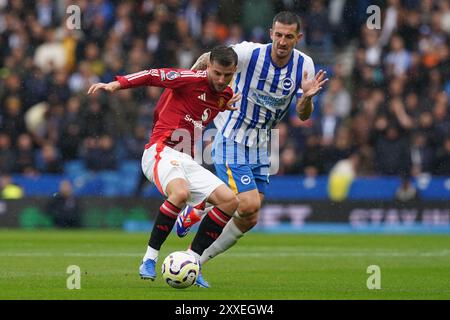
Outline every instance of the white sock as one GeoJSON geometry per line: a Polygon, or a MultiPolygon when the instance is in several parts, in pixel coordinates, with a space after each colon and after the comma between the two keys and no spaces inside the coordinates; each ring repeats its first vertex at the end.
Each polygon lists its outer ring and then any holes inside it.
{"type": "Polygon", "coordinates": [[[200,262],[202,265],[219,254],[225,251],[234,245],[244,234],[239,229],[232,218],[226,225],[220,235],[203,253],[200,259],[200,262]]]}
{"type": "Polygon", "coordinates": [[[157,261],[158,256],[159,252],[159,250],[156,250],[148,246],[147,250],[143,259],[143,262],[149,259],[151,259],[157,261]]]}
{"type": "Polygon", "coordinates": [[[187,252],[192,255],[198,260],[200,260],[200,256],[199,254],[195,252],[190,249],[188,249],[187,252]]]}

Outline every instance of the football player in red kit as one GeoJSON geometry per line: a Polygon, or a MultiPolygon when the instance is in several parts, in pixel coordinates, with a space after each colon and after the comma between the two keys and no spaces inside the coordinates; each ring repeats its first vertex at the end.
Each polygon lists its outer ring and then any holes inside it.
{"type": "MultiPolygon", "coordinates": [[[[196,71],[166,68],[147,70],[124,76],[116,76],[116,81],[108,83],[96,83],[89,88],[88,94],[92,94],[99,90],[114,92],[118,90],[143,86],[155,86],[167,88],[161,96],[155,110],[153,128],[149,143],[145,145],[142,161],[142,170],[146,177],[157,186],[158,190],[167,198],[161,206],[150,237],[147,250],[139,270],[141,278],[154,280],[156,276],[155,266],[161,246],[171,231],[181,210],[187,204],[196,206],[206,201],[215,206],[203,220],[188,251],[198,259],[218,236],[237,208],[238,204],[237,197],[219,178],[193,160],[194,144],[202,135],[197,133],[211,122],[220,111],[235,110],[232,106],[239,98],[228,85],[236,71],[237,63],[237,56],[233,49],[223,46],[218,46],[211,51],[210,60],[206,71],[196,71]],[[188,137],[188,143],[180,140],[180,135],[184,140],[188,137]]],[[[210,287],[200,272],[195,285],[206,288],[210,287]]]]}

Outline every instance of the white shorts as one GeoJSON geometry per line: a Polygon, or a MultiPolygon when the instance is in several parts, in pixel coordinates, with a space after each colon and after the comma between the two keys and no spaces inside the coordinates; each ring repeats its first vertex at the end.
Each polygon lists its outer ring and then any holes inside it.
{"type": "Polygon", "coordinates": [[[167,197],[166,190],[168,183],[175,179],[180,178],[186,180],[189,188],[190,196],[187,202],[191,206],[197,206],[207,199],[215,189],[225,183],[216,176],[193,160],[191,156],[168,147],[161,144],[154,144],[144,151],[141,164],[143,172],[149,181],[156,185],[161,194],[167,197]],[[157,155],[159,155],[159,161],[157,161],[157,155]]]}

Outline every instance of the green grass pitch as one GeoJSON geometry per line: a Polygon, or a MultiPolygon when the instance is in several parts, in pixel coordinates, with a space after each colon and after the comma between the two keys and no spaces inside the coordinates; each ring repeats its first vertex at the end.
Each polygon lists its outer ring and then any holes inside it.
{"type": "MultiPolygon", "coordinates": [[[[178,300],[215,299],[221,300],[236,299],[283,299],[450,299],[450,235],[345,235],[267,234],[251,232],[229,251],[205,264],[202,272],[213,288],[203,289],[195,287],[179,290],[171,288],[163,282],[160,274],[155,282],[140,280],[138,273],[138,268],[147,245],[148,234],[113,231],[32,231],[0,230],[0,299],[174,299],[178,300]],[[81,289],[67,290],[66,281],[70,275],[66,272],[69,265],[78,265],[81,270],[81,289]],[[371,290],[367,289],[367,280],[371,275],[366,272],[369,265],[379,265],[381,272],[381,290],[371,290]]],[[[162,249],[158,265],[158,271],[165,256],[173,251],[186,249],[192,238],[179,239],[172,232],[162,249]]]]}

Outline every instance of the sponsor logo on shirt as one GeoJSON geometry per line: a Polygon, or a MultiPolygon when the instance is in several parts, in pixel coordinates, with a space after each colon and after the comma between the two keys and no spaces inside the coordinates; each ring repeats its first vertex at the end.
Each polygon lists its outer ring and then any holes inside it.
{"type": "Polygon", "coordinates": [[[194,126],[195,127],[199,129],[203,129],[204,127],[202,123],[200,122],[202,121],[197,121],[193,119],[190,115],[186,114],[184,120],[188,122],[193,124],[194,126]]]}
{"type": "Polygon", "coordinates": [[[211,113],[210,109],[208,108],[206,109],[205,109],[202,115],[202,121],[205,122],[207,121],[211,113]]]}
{"type": "Polygon", "coordinates": [[[270,107],[274,108],[275,107],[283,106],[287,103],[288,96],[281,98],[259,94],[255,92],[253,93],[253,97],[255,100],[256,104],[261,105],[266,107],[270,107]]]}

